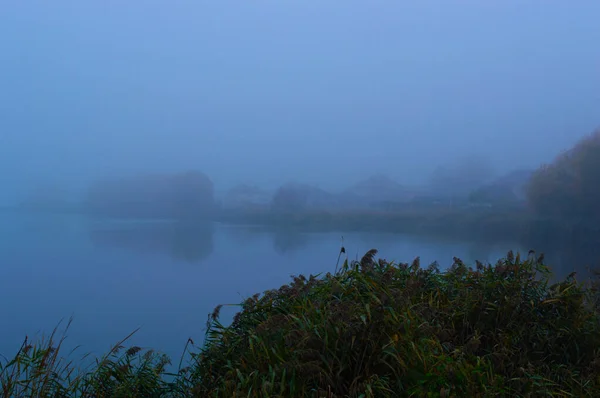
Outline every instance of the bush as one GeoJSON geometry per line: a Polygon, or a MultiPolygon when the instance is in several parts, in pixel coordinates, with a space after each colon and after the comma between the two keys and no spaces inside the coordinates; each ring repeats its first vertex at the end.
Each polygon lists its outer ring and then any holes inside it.
{"type": "Polygon", "coordinates": [[[494,266],[477,263],[476,269],[467,268],[458,258],[447,272],[441,273],[436,264],[421,269],[418,258],[411,265],[374,261],[374,250],[366,254],[360,262],[344,263],[341,272],[323,278],[299,276],[290,284],[246,300],[231,326],[225,327],[219,321],[219,306],[211,317],[205,346],[196,359],[191,375],[197,396],[231,397],[236,396],[392,397],[397,396],[526,396],[531,395],[590,396],[600,388],[600,318],[594,289],[587,289],[572,277],[550,286],[548,269],[532,254],[524,261],[511,253],[494,266]]]}

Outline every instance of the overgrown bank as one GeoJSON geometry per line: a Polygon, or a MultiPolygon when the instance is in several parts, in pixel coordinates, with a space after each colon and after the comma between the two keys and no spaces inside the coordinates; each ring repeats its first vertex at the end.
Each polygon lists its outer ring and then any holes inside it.
{"type": "Polygon", "coordinates": [[[135,346],[121,353],[120,344],[92,368],[74,373],[74,366],[61,357],[59,344],[49,343],[36,348],[26,343],[13,361],[5,362],[0,369],[3,396],[187,396],[210,397],[262,396],[367,397],[421,396],[594,396],[600,389],[600,303],[597,288],[592,284],[578,282],[573,275],[550,286],[548,269],[531,252],[525,261],[511,253],[494,266],[477,263],[474,269],[469,268],[458,259],[448,271],[441,272],[435,264],[423,269],[417,260],[411,264],[395,264],[375,259],[375,250],[366,254],[360,262],[344,263],[339,271],[323,276],[295,277],[290,284],[246,300],[230,326],[220,324],[218,307],[209,319],[205,343],[175,375],[166,374],[166,358],[152,352],[144,352],[135,346]]]}

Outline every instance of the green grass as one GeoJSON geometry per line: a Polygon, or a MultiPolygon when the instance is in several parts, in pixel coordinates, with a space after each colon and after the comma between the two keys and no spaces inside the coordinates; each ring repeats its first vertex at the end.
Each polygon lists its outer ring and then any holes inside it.
{"type": "Polygon", "coordinates": [[[167,359],[159,354],[134,347],[125,350],[122,342],[87,369],[80,369],[59,355],[62,340],[51,339],[32,345],[27,340],[14,359],[0,365],[0,396],[165,397],[191,396],[206,397],[357,397],[438,396],[442,397],[517,396],[596,396],[600,388],[600,302],[597,287],[590,282],[578,282],[573,274],[558,283],[550,283],[550,272],[541,259],[531,254],[525,260],[511,253],[494,265],[477,264],[471,269],[457,259],[449,270],[441,272],[435,264],[422,268],[417,258],[412,264],[397,264],[375,259],[376,251],[372,249],[358,262],[344,262],[336,272],[320,276],[298,276],[289,284],[250,298],[243,302],[231,325],[223,325],[219,319],[220,306],[210,315],[203,347],[192,349],[188,359],[179,362],[174,375],[167,372],[167,359]]]}

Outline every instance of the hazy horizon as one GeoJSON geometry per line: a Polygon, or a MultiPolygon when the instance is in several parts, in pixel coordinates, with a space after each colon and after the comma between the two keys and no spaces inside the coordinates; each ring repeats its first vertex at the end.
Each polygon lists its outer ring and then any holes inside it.
{"type": "Polygon", "coordinates": [[[575,6],[556,1],[504,2],[317,2],[313,1],[261,2],[115,2],[89,3],[69,1],[3,4],[0,27],[2,73],[0,79],[0,205],[14,202],[41,185],[57,185],[75,194],[98,178],[149,172],[167,172],[194,169],[208,173],[219,191],[243,182],[270,189],[291,180],[338,189],[380,172],[405,185],[423,183],[437,167],[474,154],[487,157],[497,173],[538,166],[600,126],[600,47],[599,2],[581,1],[575,6]]]}

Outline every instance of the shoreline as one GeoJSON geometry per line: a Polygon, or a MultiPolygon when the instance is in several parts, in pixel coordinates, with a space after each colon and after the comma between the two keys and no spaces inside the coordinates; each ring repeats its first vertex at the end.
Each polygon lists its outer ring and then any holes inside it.
{"type": "Polygon", "coordinates": [[[128,217],[88,212],[80,208],[60,209],[36,209],[15,206],[0,208],[5,213],[77,215],[94,219],[119,221],[123,222],[133,220],[148,222],[172,222],[192,225],[215,222],[230,225],[244,225],[296,230],[304,232],[372,232],[426,235],[440,237],[449,236],[473,240],[491,240],[532,242],[538,247],[540,241],[563,244],[573,244],[579,242],[600,242],[600,226],[584,219],[571,219],[555,217],[539,217],[521,207],[488,208],[484,207],[460,208],[448,208],[432,207],[415,210],[407,209],[396,211],[371,210],[349,211],[330,211],[276,212],[267,209],[257,210],[246,210],[242,209],[226,210],[221,209],[205,216],[186,219],[162,217],[128,217]]]}

